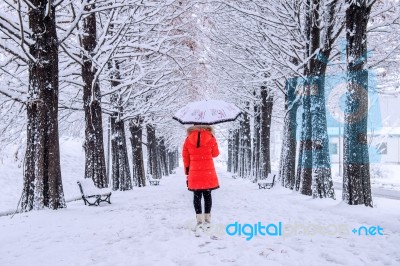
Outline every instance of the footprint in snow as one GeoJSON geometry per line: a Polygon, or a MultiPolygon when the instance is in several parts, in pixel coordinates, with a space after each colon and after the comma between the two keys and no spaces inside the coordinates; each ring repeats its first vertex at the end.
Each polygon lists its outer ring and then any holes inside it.
{"type": "Polygon", "coordinates": [[[207,241],[201,244],[199,244],[199,247],[203,247],[211,243],[212,242],[207,241]]]}

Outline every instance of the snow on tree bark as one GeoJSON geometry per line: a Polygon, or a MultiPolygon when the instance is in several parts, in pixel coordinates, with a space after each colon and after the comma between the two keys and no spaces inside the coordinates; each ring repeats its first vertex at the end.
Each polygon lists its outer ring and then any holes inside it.
{"type": "MultiPolygon", "coordinates": [[[[311,184],[312,186],[312,169],[313,165],[312,158],[311,121],[311,104],[310,97],[311,93],[310,86],[305,82],[303,87],[302,100],[303,109],[302,118],[302,125],[297,173],[297,177],[300,181],[300,193],[306,195],[312,195],[311,184]]],[[[319,39],[320,33],[318,29],[319,21],[318,22],[319,15],[318,11],[320,2],[319,0],[307,0],[306,5],[305,32],[306,40],[307,40],[305,48],[305,57],[308,58],[319,48],[319,39]]],[[[304,77],[311,77],[313,70],[311,65],[315,66],[315,61],[309,62],[313,59],[309,59],[304,69],[304,77]]]]}
{"type": "MultiPolygon", "coordinates": [[[[125,121],[121,118],[123,118],[123,112],[122,101],[121,96],[119,91],[116,91],[111,97],[111,102],[113,109],[114,109],[110,119],[111,125],[111,142],[112,164],[112,170],[113,190],[119,190],[123,191],[132,189],[132,182],[129,168],[129,164],[126,140],[125,127],[125,121]]],[[[119,64],[117,61],[113,60],[111,64],[112,71],[111,72],[112,79],[111,84],[114,88],[120,85],[120,75],[119,64]]]]}
{"type": "Polygon", "coordinates": [[[119,190],[124,191],[132,189],[132,183],[130,174],[128,157],[127,150],[125,130],[125,125],[124,121],[120,117],[120,113],[115,113],[111,117],[111,130],[112,136],[111,140],[112,162],[112,170],[113,190],[119,190]]]}
{"type": "Polygon", "coordinates": [[[324,90],[325,84],[325,73],[321,74],[314,83],[318,89],[318,90],[315,96],[311,96],[311,121],[312,129],[311,133],[312,149],[312,160],[313,164],[312,181],[312,194],[313,198],[325,198],[327,197],[335,199],[332,179],[331,174],[331,166],[329,152],[329,141],[327,131],[326,111],[325,104],[324,90]]]}
{"type": "Polygon", "coordinates": [[[252,158],[251,143],[251,130],[250,117],[248,113],[249,102],[244,105],[246,106],[246,110],[244,111],[242,116],[243,118],[241,122],[242,142],[242,167],[241,176],[245,178],[247,178],[252,175],[251,174],[251,162],[252,158]]]}
{"type": "Polygon", "coordinates": [[[238,173],[239,169],[239,157],[240,159],[239,146],[240,142],[239,131],[240,130],[236,129],[233,132],[233,173],[236,174],[238,173]]]}
{"type": "Polygon", "coordinates": [[[147,124],[146,127],[147,131],[147,135],[148,161],[148,172],[153,178],[154,179],[161,179],[162,176],[160,170],[158,157],[157,150],[157,146],[156,131],[154,126],[150,124],[147,124]]]}
{"type": "MultiPolygon", "coordinates": [[[[251,176],[251,161],[252,157],[251,142],[251,130],[250,119],[249,114],[245,111],[239,119],[238,128],[230,131],[228,141],[228,171],[230,172],[237,173],[238,177],[247,178],[251,176]]],[[[250,104],[246,104],[247,108],[250,104]]]]}
{"type": "Polygon", "coordinates": [[[145,173],[143,156],[142,139],[142,119],[138,118],[129,122],[129,129],[131,133],[130,142],[131,140],[132,154],[133,161],[132,168],[133,184],[139,187],[143,187],[146,185],[145,178],[145,173]]]}
{"type": "Polygon", "coordinates": [[[172,173],[172,169],[179,167],[179,153],[177,148],[175,146],[174,150],[168,152],[169,159],[169,163],[171,171],[172,173]]]}
{"type": "Polygon", "coordinates": [[[229,130],[228,141],[228,153],[227,166],[227,170],[228,172],[232,172],[233,169],[232,164],[233,143],[233,136],[232,130],[229,130]]]}
{"type": "MultiPolygon", "coordinates": [[[[260,141],[261,125],[260,127],[261,119],[261,112],[260,105],[258,101],[254,102],[254,121],[253,135],[252,166],[253,176],[255,183],[260,177],[260,141]]],[[[256,95],[256,93],[253,94],[256,95]]]]}
{"type": "Polygon", "coordinates": [[[63,208],[66,207],[61,176],[58,125],[58,96],[59,84],[58,61],[58,42],[56,28],[56,21],[55,6],[48,7],[48,0],[32,0],[31,4],[37,8],[29,8],[29,27],[32,33],[31,38],[36,42],[29,47],[29,52],[33,59],[29,63],[29,79],[27,113],[27,145],[25,157],[25,164],[23,192],[21,200],[21,207],[23,211],[29,211],[33,209],[40,209],[46,207],[53,209],[63,208]]]}
{"type": "MultiPolygon", "coordinates": [[[[85,151],[85,178],[91,178],[96,186],[100,188],[108,187],[108,184],[106,174],[106,167],[104,153],[102,115],[100,86],[98,82],[95,78],[97,70],[92,61],[91,56],[97,44],[96,13],[92,13],[83,18],[82,28],[83,32],[81,39],[84,51],[82,55],[83,62],[82,69],[82,77],[84,85],[83,90],[83,99],[85,115],[85,141],[84,145],[85,151]]],[[[93,2],[93,4],[85,6],[84,10],[88,12],[95,7],[93,2]]]]}
{"type": "Polygon", "coordinates": [[[159,137],[161,138],[158,138],[158,144],[159,152],[160,164],[162,171],[162,175],[164,176],[168,176],[170,171],[169,171],[167,155],[167,150],[165,145],[165,141],[163,137],[159,137]]]}
{"type": "Polygon", "coordinates": [[[271,91],[265,86],[261,86],[261,103],[260,110],[261,108],[260,139],[260,155],[261,179],[266,178],[271,171],[270,150],[270,137],[272,116],[273,104],[273,96],[271,91]]]}
{"type": "Polygon", "coordinates": [[[285,106],[285,112],[283,136],[283,140],[280,161],[279,175],[280,177],[281,185],[286,188],[295,189],[295,185],[296,177],[295,170],[296,154],[297,138],[296,134],[297,126],[297,110],[299,106],[299,103],[296,98],[295,94],[297,83],[297,79],[293,79],[288,81],[286,85],[285,106]]]}
{"type": "Polygon", "coordinates": [[[309,58],[304,71],[305,78],[302,95],[303,101],[302,128],[297,174],[297,178],[300,182],[300,192],[305,195],[311,195],[315,198],[320,197],[324,197],[335,198],[331,173],[329,151],[329,143],[327,131],[325,100],[325,76],[327,64],[334,41],[337,36],[333,32],[333,28],[337,1],[332,1],[327,5],[328,9],[324,23],[326,24],[321,48],[321,4],[321,0],[308,0],[305,30],[305,33],[308,41],[306,47],[306,57],[309,58]]]}
{"type": "Polygon", "coordinates": [[[370,207],[373,206],[371,191],[369,161],[367,138],[368,98],[368,71],[366,70],[367,56],[367,26],[371,11],[372,5],[364,1],[351,1],[347,0],[348,7],[346,11],[346,28],[347,50],[347,67],[348,75],[345,118],[344,136],[345,136],[343,145],[344,155],[343,184],[343,200],[350,205],[358,205],[363,204],[370,207]]]}

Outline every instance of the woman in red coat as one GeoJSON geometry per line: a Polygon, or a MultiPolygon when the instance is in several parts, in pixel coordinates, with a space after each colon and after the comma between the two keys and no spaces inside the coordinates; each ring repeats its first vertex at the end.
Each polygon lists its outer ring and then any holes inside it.
{"type": "Polygon", "coordinates": [[[188,189],[194,192],[194,199],[193,201],[196,214],[197,226],[201,226],[203,223],[203,219],[201,202],[202,196],[204,199],[204,223],[208,228],[211,221],[211,217],[210,213],[212,205],[211,191],[215,189],[219,188],[219,184],[214,165],[213,158],[219,156],[219,151],[217,142],[214,136],[213,130],[211,126],[197,125],[190,127],[187,131],[188,135],[184,143],[182,152],[185,174],[188,175],[187,180],[188,189]]]}

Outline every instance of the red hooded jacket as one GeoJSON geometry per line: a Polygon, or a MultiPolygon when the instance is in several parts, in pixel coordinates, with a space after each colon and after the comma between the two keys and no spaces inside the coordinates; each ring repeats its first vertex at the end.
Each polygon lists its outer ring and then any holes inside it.
{"type": "Polygon", "coordinates": [[[194,126],[188,129],[188,135],[184,143],[182,153],[185,170],[185,174],[188,174],[188,189],[192,191],[201,190],[210,190],[220,188],[213,161],[213,157],[217,157],[219,153],[218,145],[215,138],[211,132],[212,128],[208,126],[194,126]]]}

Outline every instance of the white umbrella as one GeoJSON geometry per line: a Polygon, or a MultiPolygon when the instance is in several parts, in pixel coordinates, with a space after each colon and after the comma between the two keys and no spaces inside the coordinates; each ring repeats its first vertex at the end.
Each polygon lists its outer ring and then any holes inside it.
{"type": "Polygon", "coordinates": [[[202,101],[192,102],[183,107],[176,112],[173,118],[178,121],[182,124],[192,124],[211,125],[230,121],[234,121],[241,113],[239,108],[233,104],[220,100],[204,100],[202,101]]]}

